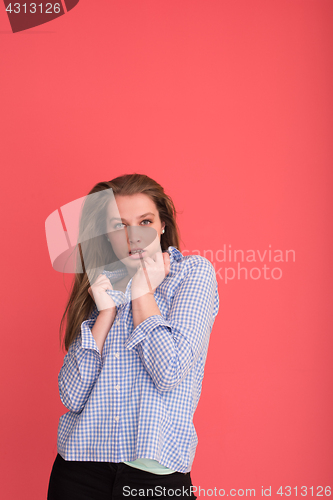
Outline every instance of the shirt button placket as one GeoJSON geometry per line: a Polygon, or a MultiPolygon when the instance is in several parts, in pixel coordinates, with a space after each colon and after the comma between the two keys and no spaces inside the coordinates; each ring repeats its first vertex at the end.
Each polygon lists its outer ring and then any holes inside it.
{"type": "MultiPolygon", "coordinates": [[[[112,400],[113,398],[114,418],[114,422],[117,424],[120,418],[119,414],[120,412],[120,399],[119,394],[120,388],[119,384],[114,386],[113,395],[112,400]]],[[[120,380],[121,376],[121,367],[119,363],[116,364],[114,372],[115,376],[114,382],[120,380]]],[[[113,324],[117,327],[120,323],[120,319],[118,316],[113,324]]],[[[117,426],[115,434],[115,438],[117,442],[119,438],[118,431],[119,427],[117,426]]],[[[120,355],[119,351],[118,351],[113,354],[116,359],[120,359],[120,355]]],[[[116,349],[118,348],[119,336],[116,336],[116,349]]]]}

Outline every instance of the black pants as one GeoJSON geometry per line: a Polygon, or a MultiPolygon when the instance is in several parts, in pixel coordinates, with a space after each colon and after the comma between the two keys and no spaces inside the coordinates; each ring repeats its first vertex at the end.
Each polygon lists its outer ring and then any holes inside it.
{"type": "Polygon", "coordinates": [[[122,500],[128,498],[158,499],[162,500],[171,498],[176,499],[194,499],[198,498],[194,495],[190,472],[184,473],[177,472],[163,475],[150,473],[130,466],[122,462],[118,463],[82,461],[66,461],[57,453],[50,476],[47,500],[122,500]]]}

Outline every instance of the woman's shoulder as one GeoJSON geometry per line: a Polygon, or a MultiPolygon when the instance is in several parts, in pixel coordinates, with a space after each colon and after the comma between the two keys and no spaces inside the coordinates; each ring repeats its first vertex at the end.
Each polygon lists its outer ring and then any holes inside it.
{"type": "Polygon", "coordinates": [[[174,247],[169,247],[168,251],[173,257],[172,262],[179,262],[185,274],[190,273],[197,271],[210,275],[215,274],[215,270],[213,264],[205,257],[197,253],[193,254],[189,254],[187,250],[183,250],[182,252],[174,247]]]}
{"type": "Polygon", "coordinates": [[[215,268],[209,259],[197,253],[191,254],[177,250],[177,262],[170,266],[169,281],[169,292],[175,293],[180,286],[184,292],[195,297],[197,292],[198,294],[206,293],[211,296],[214,302],[213,314],[215,318],[219,308],[218,284],[217,282],[215,268]]]}

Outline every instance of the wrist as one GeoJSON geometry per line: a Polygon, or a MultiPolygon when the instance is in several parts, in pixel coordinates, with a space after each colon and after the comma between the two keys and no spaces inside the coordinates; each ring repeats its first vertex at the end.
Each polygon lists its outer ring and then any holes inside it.
{"type": "Polygon", "coordinates": [[[157,306],[156,301],[153,292],[146,292],[143,294],[138,296],[132,297],[132,310],[141,309],[146,305],[149,304],[156,304],[157,306]]]}
{"type": "Polygon", "coordinates": [[[116,311],[116,307],[114,305],[113,307],[100,310],[99,312],[99,316],[108,317],[114,315],[116,311]]]}

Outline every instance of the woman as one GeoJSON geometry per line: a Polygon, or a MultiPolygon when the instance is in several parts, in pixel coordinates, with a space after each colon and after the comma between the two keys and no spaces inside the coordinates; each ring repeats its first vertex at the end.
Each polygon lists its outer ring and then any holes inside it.
{"type": "Polygon", "coordinates": [[[130,174],[97,184],[90,192],[82,209],[78,245],[84,273],[78,273],[60,327],[67,312],[65,347],[68,351],[58,377],[60,398],[69,411],[60,417],[58,430],[57,455],[50,475],[48,500],[106,500],[142,496],[153,498],[195,498],[190,473],[198,440],[193,423],[193,416],[199,400],[210,333],[220,305],[214,268],[206,258],[196,255],[184,257],[179,250],[179,237],[174,204],[159,184],[145,175],[130,174]]]}

